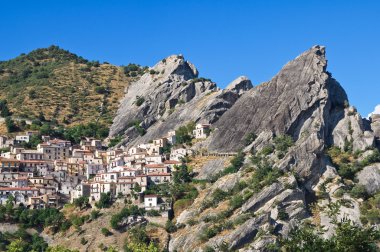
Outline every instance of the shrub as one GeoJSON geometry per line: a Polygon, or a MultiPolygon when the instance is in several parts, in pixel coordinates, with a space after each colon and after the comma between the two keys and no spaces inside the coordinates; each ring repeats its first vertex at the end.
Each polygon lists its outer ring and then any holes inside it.
{"type": "Polygon", "coordinates": [[[100,211],[96,210],[92,210],[90,214],[91,219],[94,220],[98,218],[99,216],[100,218],[101,213],[100,215],[100,211]]]}
{"type": "Polygon", "coordinates": [[[99,94],[104,94],[108,93],[108,91],[106,87],[102,86],[98,86],[96,87],[95,88],[95,92],[99,94]]]}
{"type": "Polygon", "coordinates": [[[101,227],[101,233],[105,236],[107,237],[108,236],[112,235],[112,232],[108,230],[108,229],[103,227],[102,229],[101,227]]]}
{"type": "Polygon", "coordinates": [[[235,195],[235,196],[231,198],[229,204],[232,209],[236,209],[241,207],[243,205],[244,201],[243,196],[239,195],[235,195]]]}
{"type": "Polygon", "coordinates": [[[117,136],[115,137],[110,139],[110,143],[109,141],[108,147],[111,148],[115,146],[120,143],[123,139],[123,137],[121,136],[117,136]]]}
{"type": "Polygon", "coordinates": [[[361,198],[365,199],[369,196],[368,195],[366,188],[362,185],[355,185],[351,190],[350,195],[355,198],[361,198]]]}
{"type": "Polygon", "coordinates": [[[147,212],[147,216],[153,217],[157,216],[161,216],[161,213],[158,211],[153,209],[148,211],[147,212]]]}
{"type": "Polygon", "coordinates": [[[177,228],[174,223],[170,220],[167,220],[166,225],[165,223],[165,228],[167,232],[172,233],[174,233],[177,229],[177,228]]]}
{"type": "Polygon", "coordinates": [[[279,208],[278,211],[278,219],[283,221],[288,220],[289,216],[286,211],[282,208],[279,208]]]}
{"type": "Polygon", "coordinates": [[[3,117],[7,117],[11,115],[11,111],[10,113],[7,103],[7,101],[5,100],[0,100],[0,116],[3,117]]]}
{"type": "Polygon", "coordinates": [[[265,156],[267,156],[273,153],[274,149],[274,146],[272,145],[268,145],[262,148],[264,149],[261,150],[261,154],[265,156]]]}
{"type": "Polygon", "coordinates": [[[107,193],[101,193],[99,201],[95,203],[95,206],[98,208],[109,208],[112,204],[112,198],[110,193],[109,192],[107,193]]]}
{"type": "Polygon", "coordinates": [[[193,135],[193,131],[195,128],[195,123],[193,122],[189,122],[187,125],[181,126],[176,130],[176,140],[178,144],[189,144],[193,138],[192,133],[193,135]]]}
{"type": "Polygon", "coordinates": [[[145,98],[144,97],[136,96],[136,100],[135,103],[137,107],[138,105],[138,107],[142,105],[145,101],[145,98]]]}
{"type": "Polygon", "coordinates": [[[81,209],[86,208],[89,206],[89,198],[84,196],[82,196],[76,199],[74,199],[73,203],[75,207],[77,207],[81,209]]]}
{"type": "Polygon", "coordinates": [[[254,132],[250,132],[252,133],[247,134],[244,139],[244,142],[246,146],[250,145],[257,137],[257,136],[254,132]]]}

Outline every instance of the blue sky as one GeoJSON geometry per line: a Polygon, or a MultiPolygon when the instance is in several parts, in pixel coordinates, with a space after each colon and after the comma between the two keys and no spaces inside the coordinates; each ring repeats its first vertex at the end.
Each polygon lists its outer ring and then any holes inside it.
{"type": "Polygon", "coordinates": [[[380,101],[380,82],[378,76],[380,69],[380,1],[312,1],[298,0],[281,1],[197,0],[178,1],[160,0],[153,1],[143,0],[130,1],[96,0],[34,1],[0,0],[0,60],[10,59],[24,52],[54,44],[91,60],[107,61],[118,65],[136,63],[150,66],[168,55],[181,53],[199,68],[201,76],[210,78],[223,87],[240,75],[246,75],[256,84],[269,80],[279,71],[284,64],[315,44],[326,45],[329,64],[328,69],[347,91],[351,103],[366,117],[380,101]]]}

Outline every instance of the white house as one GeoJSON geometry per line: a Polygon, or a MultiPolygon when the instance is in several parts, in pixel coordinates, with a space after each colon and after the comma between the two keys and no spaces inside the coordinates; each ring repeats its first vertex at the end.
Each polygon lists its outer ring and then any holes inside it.
{"type": "Polygon", "coordinates": [[[144,198],[144,206],[146,210],[148,210],[157,209],[158,207],[158,196],[156,195],[145,195],[144,198]]]}
{"type": "Polygon", "coordinates": [[[197,139],[203,139],[208,137],[210,132],[210,124],[197,124],[195,130],[193,132],[194,137],[197,139]]]}

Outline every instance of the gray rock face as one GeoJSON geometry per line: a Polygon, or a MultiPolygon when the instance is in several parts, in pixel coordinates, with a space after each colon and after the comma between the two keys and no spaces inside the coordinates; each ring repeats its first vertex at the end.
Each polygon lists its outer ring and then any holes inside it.
{"type": "Polygon", "coordinates": [[[256,211],[267,203],[267,202],[275,197],[285,189],[283,185],[280,183],[274,183],[268,187],[264,188],[261,192],[251,197],[242,207],[242,211],[245,212],[249,211],[254,212],[256,211]]]}
{"type": "Polygon", "coordinates": [[[343,107],[347,97],[345,92],[326,70],[327,62],[325,58],[325,48],[320,46],[315,46],[284,66],[282,70],[270,81],[262,84],[252,89],[241,97],[230,110],[225,113],[215,125],[216,129],[212,137],[211,143],[209,147],[214,150],[227,151],[234,151],[242,147],[244,137],[249,133],[254,132],[259,135],[262,131],[269,130],[276,134],[282,134],[286,133],[291,135],[296,139],[300,138],[301,130],[305,125],[309,129],[314,127],[319,128],[323,126],[322,134],[328,134],[329,124],[325,119],[332,116],[338,120],[344,117],[343,107]],[[319,119],[319,123],[317,120],[310,120],[310,116],[319,119]]]}
{"type": "Polygon", "coordinates": [[[338,122],[332,133],[334,142],[335,145],[343,148],[346,141],[351,141],[353,146],[353,151],[360,150],[364,150],[365,148],[370,147],[375,145],[375,139],[373,133],[369,131],[365,131],[365,126],[364,128],[363,120],[353,107],[345,110],[345,117],[338,122]]]}
{"type": "Polygon", "coordinates": [[[228,89],[224,90],[217,88],[216,84],[208,80],[202,78],[198,79],[198,72],[195,67],[181,56],[174,55],[167,58],[156,64],[149,72],[144,74],[137,82],[131,84],[127,89],[116,116],[110,130],[110,137],[120,134],[125,135],[125,143],[134,144],[155,138],[164,136],[168,131],[175,129],[189,121],[213,123],[217,121],[221,115],[229,109],[245,91],[253,87],[251,83],[246,77],[241,77],[230,84],[228,89]],[[147,130],[147,134],[141,138],[133,128],[133,125],[136,121],[141,122],[140,126],[147,130]]]}
{"type": "Polygon", "coordinates": [[[247,77],[243,76],[241,76],[232,82],[227,86],[225,90],[227,91],[231,91],[236,93],[239,95],[241,95],[245,93],[245,91],[247,91],[254,87],[253,86],[251,82],[247,77]]]}
{"type": "Polygon", "coordinates": [[[207,179],[217,174],[218,172],[223,170],[224,168],[224,163],[226,162],[226,158],[218,158],[220,159],[211,160],[206,163],[202,168],[197,176],[198,179],[207,179]]]}
{"type": "Polygon", "coordinates": [[[368,193],[372,195],[380,191],[380,163],[377,163],[366,167],[361,171],[358,173],[357,177],[359,181],[359,184],[364,185],[368,193]]]}

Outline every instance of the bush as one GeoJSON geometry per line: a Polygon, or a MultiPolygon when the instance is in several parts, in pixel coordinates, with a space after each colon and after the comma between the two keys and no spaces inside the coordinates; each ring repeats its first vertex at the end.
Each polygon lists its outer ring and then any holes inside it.
{"type": "Polygon", "coordinates": [[[276,151],[278,152],[277,155],[280,159],[284,157],[288,150],[294,143],[292,137],[288,135],[281,135],[274,138],[274,143],[276,151]]]}
{"type": "Polygon", "coordinates": [[[368,195],[366,188],[362,185],[355,185],[351,190],[350,195],[355,198],[361,198],[365,199],[369,196],[368,195]]]}
{"type": "Polygon", "coordinates": [[[140,216],[144,215],[145,211],[144,209],[140,208],[139,208],[135,205],[134,205],[130,207],[125,207],[118,213],[112,216],[111,219],[110,223],[112,228],[114,229],[118,229],[122,228],[122,224],[124,219],[130,216],[135,216],[140,215],[140,216]]]}
{"type": "Polygon", "coordinates": [[[98,218],[99,216],[100,218],[101,213],[100,215],[100,211],[96,210],[92,210],[90,214],[91,219],[94,220],[98,218]]]}
{"type": "Polygon", "coordinates": [[[135,103],[137,107],[138,105],[138,107],[142,105],[145,101],[145,98],[144,97],[136,96],[136,100],[135,103]]]}
{"type": "Polygon", "coordinates": [[[243,205],[244,201],[243,196],[239,195],[234,195],[236,196],[232,197],[229,203],[229,204],[232,209],[236,209],[241,207],[243,205]]]}
{"type": "Polygon", "coordinates": [[[181,126],[175,131],[176,133],[176,140],[178,144],[190,144],[193,138],[193,131],[195,128],[195,123],[193,122],[189,122],[187,125],[181,126]]]}
{"type": "Polygon", "coordinates": [[[170,220],[167,220],[166,225],[165,223],[165,228],[167,232],[172,233],[174,233],[177,229],[177,228],[174,223],[170,220]]]}
{"type": "Polygon", "coordinates": [[[250,132],[252,133],[247,134],[244,139],[244,142],[246,146],[250,145],[252,142],[256,140],[257,136],[254,132],[250,132]]]}
{"type": "Polygon", "coordinates": [[[11,133],[17,131],[18,129],[12,118],[8,116],[7,118],[6,116],[5,122],[8,133],[11,133]]]}
{"type": "Polygon", "coordinates": [[[115,137],[110,139],[110,143],[109,141],[108,147],[111,148],[115,146],[120,143],[123,139],[123,137],[121,136],[117,136],[115,137]]]}
{"type": "Polygon", "coordinates": [[[112,204],[112,198],[110,193],[109,192],[107,193],[101,193],[101,195],[99,201],[95,203],[95,205],[96,207],[101,209],[102,208],[109,208],[112,204]]]}
{"type": "Polygon", "coordinates": [[[148,211],[147,212],[147,216],[153,217],[157,216],[161,216],[161,213],[158,211],[153,209],[148,211]]]}
{"type": "Polygon", "coordinates": [[[281,241],[281,247],[287,251],[338,251],[336,252],[345,251],[377,251],[376,247],[377,247],[376,243],[380,241],[380,232],[372,228],[363,228],[354,224],[349,219],[344,219],[339,223],[337,224],[336,231],[332,237],[328,239],[324,239],[314,230],[313,226],[305,225],[295,229],[291,232],[288,238],[281,241]]]}
{"type": "Polygon", "coordinates": [[[75,207],[77,207],[81,209],[86,208],[89,206],[89,198],[84,196],[82,196],[76,199],[74,199],[73,203],[75,207]]]}
{"type": "Polygon", "coordinates": [[[274,149],[274,146],[272,145],[268,145],[262,148],[264,149],[261,150],[261,154],[265,156],[267,156],[273,153],[274,149]]]}
{"type": "Polygon", "coordinates": [[[105,236],[107,237],[108,236],[112,235],[112,232],[108,230],[108,229],[103,227],[102,229],[101,227],[101,233],[105,236]]]}
{"type": "Polygon", "coordinates": [[[7,103],[7,101],[6,100],[0,100],[0,116],[5,118],[6,117],[10,116],[11,115],[11,111],[10,113],[7,103]]]}
{"type": "Polygon", "coordinates": [[[106,87],[102,86],[98,86],[96,87],[95,88],[95,92],[99,94],[104,94],[108,93],[108,91],[106,87]]]}

